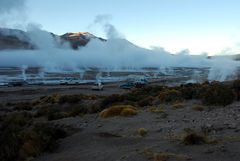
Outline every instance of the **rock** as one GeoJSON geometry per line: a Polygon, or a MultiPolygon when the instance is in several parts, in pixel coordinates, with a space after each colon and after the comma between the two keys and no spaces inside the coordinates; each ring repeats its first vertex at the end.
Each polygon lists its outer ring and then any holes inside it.
{"type": "Polygon", "coordinates": [[[188,119],[184,119],[181,121],[188,123],[191,121],[188,119]]]}
{"type": "Polygon", "coordinates": [[[159,129],[155,132],[162,132],[163,131],[162,127],[161,129],[159,129]]]}
{"type": "Polygon", "coordinates": [[[236,129],[237,127],[238,126],[234,123],[228,125],[228,129],[236,129]]]}
{"type": "Polygon", "coordinates": [[[226,146],[223,146],[223,145],[219,147],[219,150],[222,152],[226,152],[228,150],[224,147],[226,146]]]}
{"type": "Polygon", "coordinates": [[[236,129],[236,130],[233,131],[235,132],[240,132],[240,129],[236,129]]]}
{"type": "Polygon", "coordinates": [[[211,148],[207,149],[203,152],[209,154],[214,153],[215,149],[211,148]]]}

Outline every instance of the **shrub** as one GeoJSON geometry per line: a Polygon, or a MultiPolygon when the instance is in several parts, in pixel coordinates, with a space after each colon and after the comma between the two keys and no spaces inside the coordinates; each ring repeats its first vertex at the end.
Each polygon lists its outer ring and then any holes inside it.
{"type": "Polygon", "coordinates": [[[62,119],[68,117],[69,115],[65,112],[56,111],[52,110],[51,112],[50,110],[47,116],[47,118],[49,121],[62,119]]]}
{"type": "Polygon", "coordinates": [[[22,135],[23,143],[20,149],[20,155],[19,157],[23,160],[24,160],[29,157],[35,157],[42,153],[43,152],[52,152],[58,145],[58,139],[60,139],[66,137],[67,135],[66,131],[61,128],[61,129],[52,125],[44,123],[38,123],[33,126],[33,128],[23,132],[22,135]]]}
{"type": "MultiPolygon", "coordinates": [[[[40,97],[39,99],[32,102],[32,105],[37,105],[54,104],[66,104],[64,103],[74,104],[78,103],[82,100],[83,96],[81,95],[66,95],[52,94],[54,95],[40,97]]],[[[86,95],[86,98],[93,98],[91,97],[87,97],[86,95]]]]}
{"type": "Polygon", "coordinates": [[[69,113],[69,116],[74,117],[81,115],[79,114],[84,114],[88,113],[88,109],[86,107],[77,105],[77,106],[72,107],[72,108],[69,113]]]}
{"type": "Polygon", "coordinates": [[[82,100],[82,96],[80,95],[62,95],[64,96],[60,96],[58,100],[58,103],[61,104],[67,103],[74,104],[75,104],[81,101],[82,100]]]}
{"type": "Polygon", "coordinates": [[[40,99],[42,103],[50,103],[51,104],[58,103],[60,96],[59,94],[54,94],[50,96],[46,96],[41,99],[40,99]]]}
{"type": "Polygon", "coordinates": [[[33,120],[31,114],[24,112],[19,113],[15,113],[5,116],[1,117],[0,128],[0,159],[3,161],[14,161],[12,160],[20,161],[24,161],[29,158],[38,156],[41,153],[45,151],[52,152],[57,146],[57,140],[61,138],[66,137],[67,133],[65,131],[63,127],[59,128],[53,125],[48,124],[44,123],[33,124],[33,120]]]}
{"type": "Polygon", "coordinates": [[[130,107],[126,108],[125,108],[121,111],[120,116],[122,116],[126,117],[136,115],[137,113],[136,109],[132,108],[128,108],[130,107]]]}
{"type": "Polygon", "coordinates": [[[32,119],[31,115],[25,112],[20,112],[22,113],[14,113],[4,117],[1,122],[0,127],[0,152],[0,159],[4,161],[10,161],[17,160],[19,150],[21,147],[22,142],[21,131],[29,126],[32,120],[32,119]]]}
{"type": "Polygon", "coordinates": [[[35,109],[37,110],[34,116],[35,117],[47,116],[48,113],[50,108],[53,108],[49,105],[42,105],[44,106],[39,106],[35,109]]]}
{"type": "Polygon", "coordinates": [[[21,126],[19,127],[25,126],[31,123],[32,119],[32,115],[30,113],[24,112],[15,112],[17,113],[13,113],[9,115],[7,115],[4,119],[4,123],[2,124],[8,125],[6,124],[17,126],[21,126]]]}
{"type": "Polygon", "coordinates": [[[154,97],[158,96],[160,92],[164,89],[164,86],[149,86],[148,96],[149,95],[150,95],[154,97]]]}
{"type": "Polygon", "coordinates": [[[160,161],[166,161],[170,159],[173,160],[192,160],[192,158],[186,155],[177,154],[168,152],[164,152],[154,151],[150,149],[145,149],[143,152],[143,154],[149,159],[147,160],[160,161]]]}
{"type": "Polygon", "coordinates": [[[103,99],[101,105],[100,104],[101,108],[102,108],[106,107],[115,103],[122,102],[123,101],[123,97],[121,97],[121,96],[117,94],[113,94],[113,95],[107,97],[103,99]]]}
{"type": "Polygon", "coordinates": [[[154,97],[150,96],[148,97],[147,97],[144,99],[138,102],[138,105],[142,107],[147,106],[153,105],[153,103],[154,97]]]}
{"type": "Polygon", "coordinates": [[[18,152],[21,146],[21,137],[19,136],[19,132],[21,129],[18,125],[10,124],[9,124],[2,127],[0,129],[1,130],[0,137],[0,143],[1,141],[0,148],[0,159],[4,161],[11,161],[16,160],[17,157],[18,159],[18,152]]]}
{"type": "Polygon", "coordinates": [[[140,89],[136,89],[130,92],[131,93],[123,94],[122,97],[124,101],[135,102],[140,102],[144,100],[147,101],[146,97],[147,98],[150,100],[147,102],[151,102],[151,101],[154,97],[158,95],[159,91],[157,90],[160,88],[156,87],[147,87],[140,89]],[[156,88],[156,91],[153,89],[156,88]]]}
{"type": "Polygon", "coordinates": [[[202,95],[202,102],[207,105],[218,105],[225,106],[231,104],[234,100],[235,96],[232,90],[228,87],[227,86],[217,82],[213,82],[213,83],[209,85],[204,87],[202,95]]]}
{"type": "Polygon", "coordinates": [[[205,136],[198,134],[195,132],[190,132],[192,133],[188,133],[185,137],[184,135],[182,142],[186,145],[196,145],[203,144],[207,143],[207,140],[205,136]]]}
{"type": "MultiPolygon", "coordinates": [[[[40,149],[44,150],[42,151],[47,151],[51,152],[52,151],[56,148],[57,144],[57,140],[63,138],[67,136],[67,135],[66,131],[62,128],[59,128],[53,125],[45,123],[39,123],[33,126],[35,127],[32,130],[34,134],[35,132],[37,136],[36,140],[37,138],[36,142],[41,143],[40,145],[40,149]]],[[[31,136],[29,136],[30,138],[31,140],[31,136]]]]}
{"type": "Polygon", "coordinates": [[[160,91],[162,91],[164,87],[162,86],[146,86],[143,88],[137,89],[132,91],[131,93],[136,96],[143,96],[145,97],[150,96],[154,97],[158,96],[160,91]]]}
{"type": "Polygon", "coordinates": [[[20,158],[25,159],[23,158],[28,158],[30,156],[34,157],[38,156],[41,152],[41,149],[38,147],[37,146],[35,142],[31,140],[30,140],[28,141],[27,141],[24,143],[23,144],[21,148],[20,149],[20,153],[19,151],[20,158]]]}
{"type": "Polygon", "coordinates": [[[56,120],[64,118],[69,117],[69,115],[64,109],[60,109],[59,105],[44,105],[46,106],[38,107],[37,109],[37,113],[36,111],[35,117],[46,117],[49,121],[54,120],[56,120]]]}
{"type": "Polygon", "coordinates": [[[160,92],[159,97],[160,101],[165,102],[169,102],[182,100],[181,93],[180,91],[173,89],[165,89],[164,91],[160,92]]]}
{"type": "Polygon", "coordinates": [[[100,117],[105,118],[113,117],[118,116],[124,116],[124,117],[136,115],[137,114],[137,110],[134,106],[128,105],[116,105],[118,106],[113,106],[104,110],[100,113],[100,117]]]}
{"type": "Polygon", "coordinates": [[[239,99],[240,101],[240,80],[235,80],[232,85],[232,87],[236,95],[238,101],[239,99]]]}
{"type": "Polygon", "coordinates": [[[93,113],[97,113],[101,112],[104,108],[105,107],[101,107],[101,101],[94,101],[96,102],[88,103],[88,104],[83,106],[82,109],[83,113],[87,113],[92,114],[93,113]]]}
{"type": "Polygon", "coordinates": [[[16,104],[14,103],[8,102],[4,105],[8,106],[12,106],[16,104]]]}
{"type": "Polygon", "coordinates": [[[16,103],[14,107],[14,110],[23,111],[23,110],[28,111],[32,110],[32,106],[31,103],[27,102],[19,102],[21,103],[16,103]]]}
{"type": "Polygon", "coordinates": [[[205,109],[205,107],[201,105],[195,105],[191,108],[195,111],[204,111],[205,109]]]}
{"type": "Polygon", "coordinates": [[[172,108],[175,109],[180,109],[184,108],[184,104],[182,103],[177,103],[173,104],[172,108]]]}
{"type": "Polygon", "coordinates": [[[142,137],[146,136],[148,131],[144,128],[139,128],[137,131],[138,135],[142,136],[142,137]]]}
{"type": "Polygon", "coordinates": [[[147,110],[150,112],[155,113],[164,113],[165,112],[164,108],[160,107],[159,108],[155,107],[151,107],[147,110]]]}
{"type": "Polygon", "coordinates": [[[200,84],[196,84],[188,83],[190,84],[182,85],[179,90],[181,91],[182,95],[183,98],[188,100],[191,99],[199,99],[201,90],[201,86],[200,84]]]}
{"type": "Polygon", "coordinates": [[[154,157],[153,155],[154,159],[152,160],[157,161],[165,161],[169,160],[171,155],[167,153],[154,153],[154,157]]]}
{"type": "Polygon", "coordinates": [[[144,94],[139,92],[140,91],[135,90],[137,91],[131,91],[133,92],[122,95],[124,101],[137,102],[142,100],[147,96],[145,95],[144,94]]]}
{"type": "Polygon", "coordinates": [[[37,105],[55,104],[66,104],[64,103],[74,104],[79,103],[83,98],[86,99],[94,99],[94,97],[92,96],[75,95],[66,95],[52,94],[54,95],[40,97],[40,98],[32,102],[32,105],[36,106],[37,105]]]}
{"type": "Polygon", "coordinates": [[[108,138],[115,138],[122,137],[122,136],[117,134],[106,132],[99,132],[101,133],[97,133],[99,137],[108,138]]]}

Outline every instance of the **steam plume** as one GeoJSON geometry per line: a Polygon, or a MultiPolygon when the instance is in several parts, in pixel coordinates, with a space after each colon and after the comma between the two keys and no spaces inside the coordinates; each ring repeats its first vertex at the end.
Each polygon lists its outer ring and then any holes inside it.
{"type": "Polygon", "coordinates": [[[105,33],[107,38],[110,39],[115,39],[124,38],[123,34],[122,34],[115,28],[116,27],[109,22],[112,20],[112,16],[107,14],[100,14],[102,15],[97,15],[94,20],[92,25],[89,26],[93,26],[100,25],[103,29],[105,33]]]}
{"type": "Polygon", "coordinates": [[[9,13],[13,11],[17,10],[19,11],[24,9],[25,7],[25,5],[26,1],[24,0],[1,0],[0,3],[0,14],[4,14],[9,13]]]}
{"type": "Polygon", "coordinates": [[[0,3],[0,27],[11,28],[19,28],[23,29],[25,27],[26,19],[27,21],[27,16],[25,12],[26,6],[26,0],[1,0],[0,3]]]}
{"type": "Polygon", "coordinates": [[[92,67],[109,71],[122,69],[127,70],[136,70],[148,67],[154,67],[160,69],[158,70],[166,71],[172,67],[211,68],[209,76],[209,80],[224,80],[235,74],[236,69],[240,66],[239,62],[227,58],[217,59],[207,59],[206,55],[202,55],[194,56],[190,55],[188,50],[185,50],[175,55],[161,48],[147,49],[136,46],[122,37],[113,25],[109,23],[109,16],[100,15],[96,17],[93,24],[102,25],[106,34],[109,39],[105,42],[98,40],[92,40],[84,47],[79,50],[75,51],[69,48],[58,48],[50,33],[42,30],[35,26],[29,26],[28,30],[32,43],[39,46],[38,50],[1,51],[0,66],[14,66],[20,67],[24,66],[31,67],[39,67],[43,68],[43,71],[55,71],[70,70],[78,72],[82,71],[87,68],[92,67]]]}

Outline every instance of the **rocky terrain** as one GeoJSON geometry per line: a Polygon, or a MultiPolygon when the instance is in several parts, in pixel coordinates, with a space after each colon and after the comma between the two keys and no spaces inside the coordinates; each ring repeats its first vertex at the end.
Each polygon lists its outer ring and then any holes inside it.
{"type": "Polygon", "coordinates": [[[185,160],[203,161],[240,161],[239,151],[240,141],[240,106],[239,102],[240,96],[240,80],[232,82],[227,82],[221,83],[217,82],[198,84],[189,84],[171,87],[163,86],[159,84],[150,84],[144,88],[128,90],[123,90],[118,88],[118,84],[108,84],[103,91],[91,91],[89,85],[80,86],[30,87],[20,87],[2,88],[0,95],[1,104],[0,107],[0,142],[0,160],[7,161],[17,160],[22,161],[26,160],[41,161],[67,161],[65,160],[77,161],[81,160],[86,161],[177,161],[185,160]]]}
{"type": "Polygon", "coordinates": [[[62,120],[54,121],[55,125],[73,126],[79,130],[77,133],[61,141],[59,149],[54,154],[46,154],[35,160],[38,161],[67,161],[65,160],[77,161],[81,160],[88,161],[96,160],[97,161],[149,161],[179,161],[183,160],[204,161],[238,161],[240,158],[239,154],[240,136],[239,138],[240,129],[239,102],[225,108],[220,108],[213,110],[196,111],[192,108],[199,102],[184,102],[184,108],[175,110],[171,105],[161,105],[164,110],[157,112],[151,111],[146,108],[139,110],[137,115],[129,118],[121,117],[117,117],[106,119],[101,118],[98,114],[87,115],[75,118],[67,118],[62,120]],[[196,135],[206,132],[206,136],[209,142],[198,143],[198,141],[188,144],[184,143],[184,139],[192,130],[196,135]]]}

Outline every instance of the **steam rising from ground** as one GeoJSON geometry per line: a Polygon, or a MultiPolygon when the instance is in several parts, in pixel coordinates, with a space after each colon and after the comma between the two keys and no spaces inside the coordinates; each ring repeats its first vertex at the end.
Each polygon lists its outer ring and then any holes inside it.
{"type": "Polygon", "coordinates": [[[43,67],[45,71],[56,71],[67,70],[78,71],[92,67],[104,70],[135,70],[147,67],[154,67],[162,70],[162,69],[174,67],[193,67],[197,68],[206,67],[211,67],[209,78],[211,80],[225,80],[229,75],[234,74],[239,64],[239,62],[224,58],[214,59],[208,59],[204,56],[178,55],[172,55],[164,51],[143,49],[143,48],[138,47],[123,39],[110,39],[109,41],[103,42],[96,40],[91,41],[87,46],[77,51],[70,49],[60,49],[53,46],[55,45],[47,45],[46,48],[42,48],[38,50],[32,50],[2,51],[1,53],[0,66],[16,66],[20,67],[24,66],[33,67],[43,67]]]}
{"type": "Polygon", "coordinates": [[[27,50],[5,51],[0,51],[0,66],[22,67],[42,67],[44,71],[60,71],[64,70],[81,71],[90,68],[96,68],[104,70],[134,70],[149,67],[159,68],[157,69],[162,70],[167,68],[178,67],[211,68],[208,79],[213,80],[224,80],[235,73],[239,65],[239,62],[224,58],[207,59],[205,55],[191,56],[187,50],[180,52],[176,55],[170,53],[161,48],[145,49],[135,45],[123,38],[122,34],[119,33],[114,26],[110,24],[105,16],[97,16],[93,24],[98,24],[102,25],[109,41],[104,42],[96,39],[89,42],[87,46],[83,47],[78,50],[73,50],[69,48],[59,48],[55,40],[50,33],[42,30],[35,26],[28,27],[27,33],[29,33],[32,43],[38,46],[39,50],[27,50]]]}

